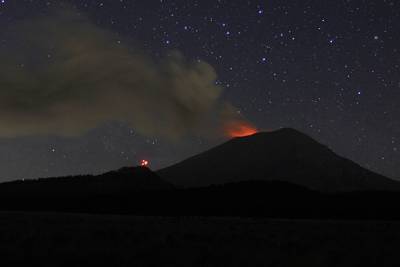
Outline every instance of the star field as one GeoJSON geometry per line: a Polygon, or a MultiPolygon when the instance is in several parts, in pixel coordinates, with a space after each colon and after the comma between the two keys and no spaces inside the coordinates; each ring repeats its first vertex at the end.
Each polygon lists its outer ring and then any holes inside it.
{"type": "MultiPolygon", "coordinates": [[[[115,45],[127,45],[125,40],[130,40],[140,47],[156,60],[174,50],[179,50],[189,59],[207,62],[214,67],[218,75],[216,83],[224,88],[223,98],[232,103],[240,113],[262,130],[271,130],[283,127],[293,127],[308,134],[337,153],[358,163],[362,166],[393,178],[400,178],[400,3],[394,0],[280,1],[129,1],[125,0],[113,1],[15,1],[1,1],[0,20],[2,27],[7,27],[29,16],[40,14],[45,16],[56,6],[71,5],[75,13],[85,15],[98,26],[114,33],[122,38],[115,40],[115,45]]],[[[180,160],[214,145],[218,142],[201,138],[188,138],[177,143],[141,135],[124,124],[111,122],[79,137],[69,138],[53,136],[32,136],[0,139],[0,178],[7,179],[100,172],[128,165],[137,165],[142,158],[150,159],[150,167],[156,169],[180,160]]],[[[12,44],[11,40],[0,34],[0,49],[12,44]]],[[[52,50],[42,56],[52,60],[52,50]]]]}

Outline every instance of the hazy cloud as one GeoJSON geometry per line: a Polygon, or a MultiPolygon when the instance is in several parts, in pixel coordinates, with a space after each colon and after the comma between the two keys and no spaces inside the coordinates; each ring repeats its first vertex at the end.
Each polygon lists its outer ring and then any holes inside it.
{"type": "Polygon", "coordinates": [[[178,52],[172,52],[162,60],[156,62],[140,50],[134,48],[115,34],[97,26],[86,18],[67,10],[45,18],[30,19],[22,22],[7,33],[13,42],[0,52],[0,136],[9,137],[43,134],[74,135],[82,133],[107,121],[114,120],[126,122],[140,134],[160,136],[173,139],[188,134],[197,133],[201,135],[218,132],[221,122],[235,116],[230,105],[220,100],[221,88],[215,85],[216,73],[212,66],[204,62],[189,62],[178,52]]]}

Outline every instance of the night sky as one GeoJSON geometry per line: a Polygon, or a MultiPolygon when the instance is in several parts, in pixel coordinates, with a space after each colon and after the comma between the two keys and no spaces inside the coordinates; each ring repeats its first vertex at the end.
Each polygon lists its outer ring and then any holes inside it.
{"type": "Polygon", "coordinates": [[[141,159],[149,159],[151,169],[157,169],[209,148],[228,138],[218,132],[218,125],[227,120],[246,120],[263,130],[293,127],[311,136],[337,153],[365,167],[392,178],[400,178],[400,2],[393,0],[349,0],[327,1],[316,0],[258,1],[176,1],[172,0],[146,1],[111,0],[107,1],[68,1],[2,0],[0,8],[0,127],[0,180],[102,172],[120,167],[137,165],[141,159]]]}

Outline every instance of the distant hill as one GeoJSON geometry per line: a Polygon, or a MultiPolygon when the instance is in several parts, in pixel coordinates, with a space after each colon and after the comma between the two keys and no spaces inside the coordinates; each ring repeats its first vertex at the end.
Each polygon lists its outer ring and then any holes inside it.
{"type": "Polygon", "coordinates": [[[143,167],[134,167],[130,168],[126,167],[118,170],[109,172],[99,175],[88,175],[64,177],[52,178],[46,178],[31,180],[21,180],[3,183],[0,184],[0,197],[22,197],[26,198],[35,197],[46,198],[44,197],[71,198],[104,195],[122,195],[140,191],[159,190],[166,190],[174,188],[173,185],[163,180],[156,174],[147,168],[143,167]]]}
{"type": "Polygon", "coordinates": [[[261,132],[250,136],[235,138],[223,144],[171,166],[157,172],[162,178],[176,185],[186,187],[206,186],[213,184],[220,184],[250,180],[274,180],[285,181],[304,186],[311,189],[326,192],[333,192],[367,190],[391,190],[400,191],[400,183],[370,171],[349,160],[337,155],[327,147],[317,142],[308,136],[294,129],[286,128],[272,132],[261,132]]]}

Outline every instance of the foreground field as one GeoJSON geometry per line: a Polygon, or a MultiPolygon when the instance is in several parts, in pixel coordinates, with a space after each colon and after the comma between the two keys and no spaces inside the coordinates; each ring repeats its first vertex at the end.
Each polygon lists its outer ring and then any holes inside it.
{"type": "Polygon", "coordinates": [[[1,266],[29,266],[36,264],[43,266],[308,266],[400,266],[400,258],[397,251],[400,246],[400,222],[315,221],[224,218],[170,217],[142,217],[107,215],[93,215],[71,214],[4,212],[0,214],[0,258],[1,266]]]}

